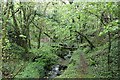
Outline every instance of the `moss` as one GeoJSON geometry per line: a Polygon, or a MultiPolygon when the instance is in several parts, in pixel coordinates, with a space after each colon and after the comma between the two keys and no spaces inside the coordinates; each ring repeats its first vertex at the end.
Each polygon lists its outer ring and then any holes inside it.
{"type": "Polygon", "coordinates": [[[21,72],[16,76],[14,77],[17,78],[40,78],[38,77],[43,76],[44,71],[43,70],[43,65],[45,65],[41,63],[42,65],[37,64],[39,63],[35,63],[31,62],[33,63],[28,63],[24,70],[21,72]],[[40,70],[40,71],[39,72],[39,70],[40,70]],[[41,73],[40,74],[40,72],[41,72],[41,73]]]}
{"type": "Polygon", "coordinates": [[[63,74],[55,78],[89,78],[94,77],[92,75],[88,74],[83,74],[81,73],[80,62],[80,55],[82,52],[79,48],[78,50],[74,52],[71,58],[70,63],[68,66],[68,67],[63,73],[63,74]]]}
{"type": "Polygon", "coordinates": [[[2,69],[2,45],[1,47],[2,43],[2,40],[0,38],[0,80],[2,76],[1,77],[2,71],[1,73],[2,69]]]}

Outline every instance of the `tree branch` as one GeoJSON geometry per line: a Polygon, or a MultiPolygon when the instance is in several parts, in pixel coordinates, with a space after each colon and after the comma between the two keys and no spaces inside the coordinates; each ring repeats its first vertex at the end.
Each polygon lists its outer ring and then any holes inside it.
{"type": "Polygon", "coordinates": [[[50,38],[54,43],[55,41],[50,35],[45,32],[43,33],[50,38]]]}
{"type": "Polygon", "coordinates": [[[81,36],[86,39],[86,40],[90,45],[91,49],[95,48],[95,47],[89,39],[83,34],[77,31],[73,31],[79,34],[81,36]]]}
{"type": "Polygon", "coordinates": [[[46,12],[48,5],[51,3],[49,2],[48,2],[45,8],[43,13],[45,17],[46,14],[46,12]]]}
{"type": "Polygon", "coordinates": [[[14,29],[16,30],[16,34],[17,32],[19,35],[20,31],[18,27],[17,21],[15,16],[14,5],[12,1],[11,3],[11,8],[10,6],[11,10],[12,16],[14,23],[14,29]]]}
{"type": "Polygon", "coordinates": [[[104,26],[105,24],[102,19],[102,18],[95,14],[87,10],[87,12],[95,16],[101,21],[104,26]]]}

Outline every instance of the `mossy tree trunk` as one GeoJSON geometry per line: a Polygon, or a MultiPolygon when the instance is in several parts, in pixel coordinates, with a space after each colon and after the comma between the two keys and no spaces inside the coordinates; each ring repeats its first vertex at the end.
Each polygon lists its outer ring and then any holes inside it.
{"type": "Polygon", "coordinates": [[[120,0],[118,3],[118,7],[117,14],[119,22],[118,25],[119,23],[118,28],[119,26],[118,35],[118,78],[120,78],[120,0]]]}

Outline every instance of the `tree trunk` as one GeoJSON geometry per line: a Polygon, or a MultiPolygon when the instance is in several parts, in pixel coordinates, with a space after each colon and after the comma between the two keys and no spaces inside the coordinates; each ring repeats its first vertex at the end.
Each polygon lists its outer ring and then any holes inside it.
{"type": "Polygon", "coordinates": [[[118,28],[119,26],[118,35],[118,78],[120,78],[120,2],[119,0],[118,5],[117,15],[118,17],[119,23],[118,28]]]}
{"type": "Polygon", "coordinates": [[[110,58],[111,46],[111,35],[109,31],[108,32],[108,43],[109,41],[108,48],[108,71],[110,71],[110,58]]]}
{"type": "Polygon", "coordinates": [[[3,10],[4,4],[2,6],[3,13],[1,14],[3,15],[2,20],[2,37],[3,35],[2,40],[2,46],[5,46],[5,44],[6,32],[7,20],[5,20],[9,18],[10,9],[9,8],[8,2],[9,3],[8,1],[6,4],[6,6],[3,10]]]}
{"type": "Polygon", "coordinates": [[[42,32],[40,28],[39,32],[38,41],[38,48],[39,50],[40,46],[41,34],[42,32]]]}

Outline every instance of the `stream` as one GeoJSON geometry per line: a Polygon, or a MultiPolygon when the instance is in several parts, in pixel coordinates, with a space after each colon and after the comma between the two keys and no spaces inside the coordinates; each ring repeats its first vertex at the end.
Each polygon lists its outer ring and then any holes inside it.
{"type": "Polygon", "coordinates": [[[52,66],[51,70],[48,72],[48,78],[54,78],[62,74],[67,69],[67,66],[69,64],[69,61],[71,57],[71,53],[68,54],[64,56],[64,59],[61,59],[59,60],[59,64],[57,64],[52,66]],[[65,59],[65,60],[64,60],[65,59]]]}
{"type": "Polygon", "coordinates": [[[56,64],[58,65],[53,65],[52,69],[49,73],[49,75],[50,73],[49,78],[55,78],[57,76],[61,75],[63,71],[68,67],[66,66],[62,66],[64,65],[56,64]]]}

